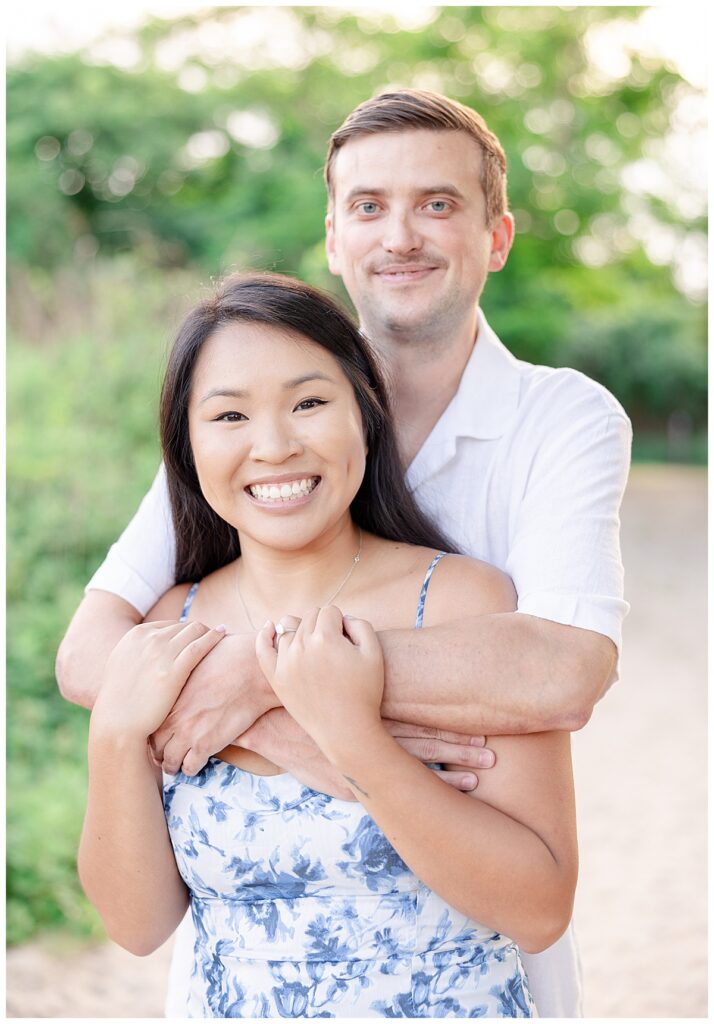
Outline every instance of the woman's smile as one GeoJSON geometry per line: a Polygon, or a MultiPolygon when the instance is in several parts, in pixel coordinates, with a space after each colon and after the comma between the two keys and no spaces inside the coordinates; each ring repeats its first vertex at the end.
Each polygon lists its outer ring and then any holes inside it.
{"type": "Polygon", "coordinates": [[[221,326],[204,344],[195,366],[189,409],[189,431],[196,470],[203,494],[216,513],[238,530],[242,546],[247,537],[267,547],[294,550],[319,538],[350,514],[350,507],[364,476],[366,453],[363,422],[353,388],[334,355],[302,335],[263,324],[236,322],[221,326]],[[290,531],[281,524],[287,515],[290,519],[290,531]]]}
{"type": "Polygon", "coordinates": [[[259,505],[272,511],[282,511],[306,504],[321,482],[321,476],[302,475],[302,476],[279,477],[248,485],[245,489],[251,499],[259,505]]]}

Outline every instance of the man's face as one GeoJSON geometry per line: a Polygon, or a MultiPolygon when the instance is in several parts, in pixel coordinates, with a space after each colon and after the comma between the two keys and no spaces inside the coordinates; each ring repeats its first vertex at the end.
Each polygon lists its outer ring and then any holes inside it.
{"type": "Polygon", "coordinates": [[[494,229],[487,228],[485,200],[480,183],[480,148],[465,132],[418,130],[360,136],[348,142],[338,151],[333,167],[333,197],[326,221],[328,262],[331,272],[342,277],[366,331],[374,341],[404,341],[437,345],[456,331],[475,328],[476,307],[489,270],[502,269],[512,236],[510,215],[494,229]]]}

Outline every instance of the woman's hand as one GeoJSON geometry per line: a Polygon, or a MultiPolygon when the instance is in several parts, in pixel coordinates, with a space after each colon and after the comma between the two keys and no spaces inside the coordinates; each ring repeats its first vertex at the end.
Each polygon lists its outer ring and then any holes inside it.
{"type": "Polygon", "coordinates": [[[380,715],[384,683],[383,656],[375,631],[367,621],[344,616],[336,606],[315,609],[304,617],[295,631],[278,634],[273,623],[269,622],[257,633],[256,654],[261,668],[283,706],[314,740],[329,759],[343,743],[365,738],[376,731],[384,733],[380,715]]]}
{"type": "Polygon", "coordinates": [[[225,626],[212,629],[198,622],[185,623],[155,621],[136,626],[125,635],[113,650],[106,664],[100,690],[92,715],[93,730],[99,727],[116,735],[146,739],[159,727],[166,717],[194,668],[225,636],[225,626]]]}

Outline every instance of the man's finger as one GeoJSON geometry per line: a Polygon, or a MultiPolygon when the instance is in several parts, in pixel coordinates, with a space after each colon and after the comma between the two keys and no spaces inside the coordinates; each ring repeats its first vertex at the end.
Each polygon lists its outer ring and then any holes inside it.
{"type": "Polygon", "coordinates": [[[163,754],[165,747],[173,735],[173,728],[167,726],[165,721],[160,728],[153,734],[149,738],[149,745],[153,757],[161,764],[163,759],[163,754]]]}
{"type": "Polygon", "coordinates": [[[185,776],[194,776],[204,767],[207,762],[210,755],[206,756],[202,754],[192,747],[185,755],[181,766],[181,770],[185,776]]]}
{"type": "Polygon", "coordinates": [[[467,769],[476,768],[491,768],[495,762],[495,754],[489,749],[446,743],[440,740],[430,738],[394,737],[400,745],[411,754],[426,763],[448,763],[457,768],[467,769]]]}
{"type": "Polygon", "coordinates": [[[448,785],[461,791],[470,792],[474,790],[478,784],[478,777],[473,773],[458,771],[442,770],[434,769],[438,778],[448,785]]]}
{"type": "Polygon", "coordinates": [[[383,719],[384,727],[395,737],[402,736],[416,738],[420,737],[437,739],[449,743],[482,747],[486,744],[486,736],[474,736],[451,731],[388,719],[383,719]]]}
{"type": "Polygon", "coordinates": [[[168,774],[176,774],[180,771],[185,756],[189,748],[186,741],[180,741],[174,733],[166,744],[163,751],[162,760],[162,769],[168,774]]]}

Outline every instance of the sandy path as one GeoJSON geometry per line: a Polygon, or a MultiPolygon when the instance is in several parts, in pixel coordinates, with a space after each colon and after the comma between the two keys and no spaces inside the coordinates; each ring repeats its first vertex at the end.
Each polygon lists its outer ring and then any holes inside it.
{"type": "MultiPolygon", "coordinates": [[[[623,550],[627,574],[627,597],[634,608],[627,620],[620,680],[574,742],[581,854],[581,877],[576,905],[576,924],[584,970],[586,1013],[592,1017],[706,1017],[706,647],[706,484],[703,470],[637,467],[633,472],[623,508],[623,550]]],[[[83,949],[67,944],[62,948],[39,941],[10,951],[7,960],[7,1013],[9,1017],[161,1017],[169,946],[140,961],[112,944],[83,949]]]]}
{"type": "Polygon", "coordinates": [[[642,468],[634,470],[623,509],[623,553],[626,570],[626,595],[633,608],[626,622],[621,678],[574,741],[581,866],[575,917],[585,977],[585,1009],[590,1016],[707,1016],[706,903],[706,477],[702,470],[642,468]]]}

